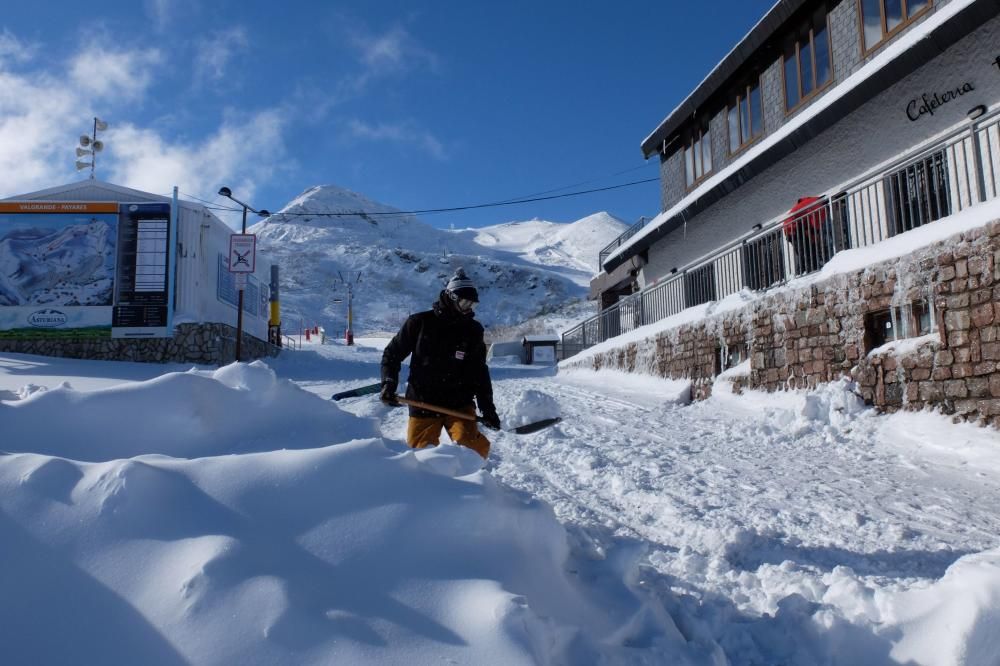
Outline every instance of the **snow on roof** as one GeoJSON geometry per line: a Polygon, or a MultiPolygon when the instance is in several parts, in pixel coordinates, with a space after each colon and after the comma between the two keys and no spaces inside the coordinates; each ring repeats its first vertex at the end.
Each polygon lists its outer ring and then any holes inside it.
{"type": "Polygon", "coordinates": [[[561,336],[557,334],[541,334],[537,335],[525,335],[522,340],[529,343],[554,342],[558,342],[561,340],[561,336]]]}
{"type": "Polygon", "coordinates": [[[975,0],[953,0],[946,5],[939,6],[930,17],[901,36],[860,69],[817,100],[774,133],[766,137],[725,168],[709,178],[669,209],[660,213],[607,257],[605,263],[623,254],[664,223],[678,214],[738,171],[776,145],[817,115],[888,65],[972,3],[975,0]]]}
{"type": "MultiPolygon", "coordinates": [[[[82,181],[60,185],[45,189],[16,195],[1,199],[0,201],[108,201],[123,203],[156,202],[171,203],[171,196],[146,192],[95,179],[87,179],[82,181]]],[[[225,224],[203,204],[179,199],[178,203],[181,208],[202,212],[225,224]]]]}

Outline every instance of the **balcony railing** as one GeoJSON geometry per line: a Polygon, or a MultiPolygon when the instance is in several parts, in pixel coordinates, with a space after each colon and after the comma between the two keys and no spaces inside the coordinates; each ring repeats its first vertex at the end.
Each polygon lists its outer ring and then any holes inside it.
{"type": "Polygon", "coordinates": [[[613,252],[639,231],[646,226],[650,218],[643,216],[634,224],[627,229],[619,236],[599,252],[599,266],[603,266],[605,259],[613,252]]]}
{"type": "MultiPolygon", "coordinates": [[[[890,165],[857,178],[835,194],[799,203],[797,211],[762,222],[754,231],[694,261],[639,292],[625,298],[562,334],[562,358],[567,358],[604,341],[681,312],[687,308],[722,298],[746,288],[758,291],[772,288],[800,276],[817,272],[840,250],[870,246],[998,196],[1000,189],[1000,112],[994,112],[948,135],[934,145],[912,153],[890,165]]],[[[624,234],[601,253],[602,263],[605,256],[628,239],[624,234]]],[[[626,234],[632,235],[642,226],[634,225],[626,234]]]]}

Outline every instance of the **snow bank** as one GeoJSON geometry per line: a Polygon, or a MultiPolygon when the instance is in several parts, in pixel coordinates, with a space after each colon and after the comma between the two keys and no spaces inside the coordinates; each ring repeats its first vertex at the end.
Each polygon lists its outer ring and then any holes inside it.
{"type": "Polygon", "coordinates": [[[559,367],[558,378],[561,383],[595,388],[613,386],[616,392],[642,403],[670,404],[687,404],[691,398],[691,380],[678,380],[606,368],[596,371],[575,367],[559,367]]]}
{"type": "Polygon", "coordinates": [[[932,664],[996,664],[1000,652],[1000,548],[963,557],[949,568],[942,579],[925,589],[905,592],[890,601],[888,615],[891,623],[897,625],[902,637],[890,655],[900,663],[932,664]]]}
{"type": "Polygon", "coordinates": [[[86,461],[100,461],[149,454],[195,457],[290,448],[306,448],[378,435],[377,423],[345,413],[333,403],[304,391],[286,379],[279,379],[267,365],[260,361],[249,364],[233,364],[214,371],[193,370],[183,373],[169,373],[147,381],[91,391],[76,391],[68,382],[49,390],[31,392],[26,386],[23,400],[0,402],[0,420],[3,424],[2,450],[48,454],[86,461]]]}
{"type": "MultiPolygon", "coordinates": [[[[660,605],[634,587],[636,561],[575,560],[564,529],[546,504],[496,483],[474,451],[448,444],[420,451],[403,450],[377,436],[371,420],[358,418],[280,378],[262,361],[207,371],[169,373],[156,379],[83,393],[65,385],[44,391],[25,390],[19,399],[0,403],[5,448],[19,452],[0,453],[0,616],[6,663],[238,664],[434,664],[643,663],[649,656],[657,663],[698,664],[705,648],[689,646],[660,605]]],[[[526,394],[521,414],[555,400],[526,394]]]]}
{"type": "MultiPolygon", "coordinates": [[[[378,440],[366,439],[320,449],[184,460],[152,459],[83,463],[33,454],[0,456],[0,586],[0,623],[7,637],[4,657],[14,663],[91,663],[112,658],[117,663],[219,664],[290,663],[593,663],[601,652],[620,650],[633,635],[618,623],[644,608],[621,582],[616,587],[619,598],[609,606],[588,598],[571,571],[566,534],[546,505],[501,488],[483,471],[478,454],[456,446],[396,454],[378,440]]],[[[655,635],[680,637],[667,617],[655,635]]],[[[685,649],[682,641],[667,644],[670,655],[685,649]]]]}

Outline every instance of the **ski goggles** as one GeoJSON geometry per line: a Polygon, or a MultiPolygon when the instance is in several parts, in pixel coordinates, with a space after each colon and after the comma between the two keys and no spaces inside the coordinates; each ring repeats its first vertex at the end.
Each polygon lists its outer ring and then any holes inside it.
{"type": "Polygon", "coordinates": [[[459,298],[455,301],[457,309],[461,312],[466,313],[472,312],[478,304],[478,302],[468,299],[463,298],[459,298]]]}

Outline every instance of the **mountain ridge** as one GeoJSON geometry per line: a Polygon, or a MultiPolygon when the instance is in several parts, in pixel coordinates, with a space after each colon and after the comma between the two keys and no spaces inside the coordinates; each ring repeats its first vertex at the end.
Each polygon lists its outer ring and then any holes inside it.
{"type": "Polygon", "coordinates": [[[346,329],[347,301],[352,300],[354,334],[394,332],[408,314],[428,308],[457,267],[463,267],[477,286],[481,303],[476,316],[485,326],[510,327],[545,312],[555,312],[568,303],[577,303],[585,297],[599,251],[627,226],[609,213],[597,213],[572,223],[558,223],[541,220],[515,221],[478,229],[442,230],[425,223],[418,217],[336,185],[319,185],[308,188],[273,215],[248,230],[257,235],[260,250],[281,266],[282,327],[287,333],[303,326],[322,325],[330,335],[342,336],[346,329]]]}

